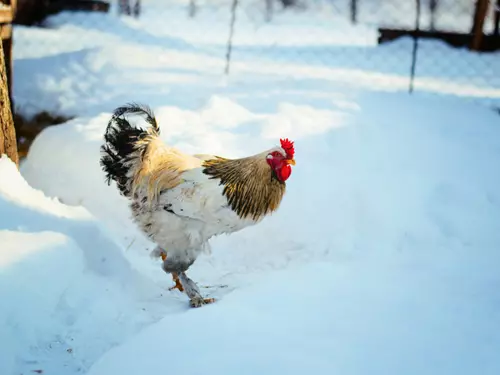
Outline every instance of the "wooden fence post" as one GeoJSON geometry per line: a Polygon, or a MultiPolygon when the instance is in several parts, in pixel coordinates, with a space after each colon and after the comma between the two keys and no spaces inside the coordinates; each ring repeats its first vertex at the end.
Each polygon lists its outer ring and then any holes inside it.
{"type": "Polygon", "coordinates": [[[471,31],[472,35],[472,40],[470,48],[477,51],[481,49],[482,42],[484,34],[483,31],[484,23],[487,13],[489,5],[490,0],[476,0],[476,4],[472,29],[471,31]]]}
{"type": "Polygon", "coordinates": [[[19,162],[17,148],[16,134],[13,119],[11,108],[11,104],[9,96],[9,91],[7,79],[7,74],[2,43],[0,43],[0,122],[0,155],[5,154],[19,167],[19,162]]]}
{"type": "Polygon", "coordinates": [[[436,9],[437,11],[438,4],[438,0],[430,0],[429,4],[430,18],[430,23],[429,27],[431,31],[435,31],[436,9]]]}
{"type": "Polygon", "coordinates": [[[351,0],[350,4],[351,22],[356,25],[357,21],[358,7],[357,0],[351,0]]]}
{"type": "Polygon", "coordinates": [[[493,34],[497,36],[500,36],[500,0],[497,0],[496,3],[494,15],[494,30],[493,34]]]}
{"type": "MultiPolygon", "coordinates": [[[[0,36],[2,44],[3,50],[3,59],[5,60],[5,64],[7,79],[9,97],[11,106],[11,110],[13,110],[12,83],[12,38],[13,40],[12,24],[17,7],[17,0],[11,0],[7,1],[8,5],[0,10],[0,36]]],[[[5,0],[2,2],[5,3],[5,0]]]]}

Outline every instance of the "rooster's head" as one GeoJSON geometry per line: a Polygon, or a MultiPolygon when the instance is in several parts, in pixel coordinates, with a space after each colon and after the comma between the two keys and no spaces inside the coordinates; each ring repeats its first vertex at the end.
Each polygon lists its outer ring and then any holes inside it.
{"type": "Polygon", "coordinates": [[[291,173],[291,165],[295,165],[294,152],[294,143],[287,139],[280,139],[281,147],[277,147],[269,151],[266,157],[268,165],[275,171],[277,177],[280,181],[284,182],[290,177],[291,173]]]}

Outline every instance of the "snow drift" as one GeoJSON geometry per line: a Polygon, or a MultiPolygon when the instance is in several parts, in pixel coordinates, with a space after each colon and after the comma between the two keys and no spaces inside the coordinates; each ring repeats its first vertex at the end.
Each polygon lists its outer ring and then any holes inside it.
{"type": "MultiPolygon", "coordinates": [[[[274,114],[261,113],[228,98],[211,99],[195,111],[170,107],[157,108],[161,124],[187,122],[185,127],[164,126],[164,140],[197,153],[225,149],[225,155],[248,154],[273,141],[272,124],[295,132],[297,163],[281,210],[260,225],[230,236],[212,240],[213,254],[199,259],[189,272],[202,284],[229,286],[212,292],[221,299],[215,305],[183,313],[177,310],[105,354],[90,370],[91,375],[163,373],[166,365],[172,371],[194,374],[213,373],[302,373],[307,370],[353,374],[382,373],[496,374],[500,369],[497,353],[500,342],[497,289],[500,283],[496,265],[500,257],[498,171],[490,167],[500,156],[496,113],[470,105],[457,106],[455,100],[437,102],[393,95],[365,94],[334,102],[328,110],[288,103],[277,105],[274,114]],[[235,121],[229,130],[224,122],[210,120],[234,115],[235,121]],[[319,120],[312,128],[309,119],[316,115],[319,120]]],[[[109,113],[89,119],[81,119],[45,130],[36,140],[21,171],[30,183],[71,204],[83,204],[112,232],[132,266],[156,285],[169,285],[163,273],[147,259],[148,241],[137,234],[127,215],[126,205],[114,188],[105,186],[98,165],[98,150],[109,113]],[[51,150],[59,145],[64,164],[51,150]]],[[[172,291],[162,303],[176,306],[184,300],[172,291]]]]}
{"type": "Polygon", "coordinates": [[[146,314],[144,310],[149,304],[142,299],[160,297],[160,291],[133,271],[117,245],[100,227],[99,223],[82,207],[70,207],[31,188],[21,176],[12,162],[4,156],[0,160],[0,296],[2,307],[0,311],[0,350],[2,357],[0,364],[0,373],[7,375],[42,369],[45,373],[68,373],[64,371],[85,370],[102,352],[155,318],[154,310],[146,314]]]}
{"type": "MultiPolygon", "coordinates": [[[[497,375],[500,371],[499,254],[500,242],[500,135],[498,114],[450,96],[472,97],[495,104],[500,97],[499,82],[485,67],[498,70],[498,53],[482,55],[430,41],[420,41],[415,96],[406,97],[412,42],[408,38],[375,48],[376,30],[339,22],[338,16],[284,12],[265,25],[261,17],[239,12],[229,78],[223,76],[230,7],[226,0],[218,23],[206,8],[195,19],[185,18],[185,6],[162,13],[157,6],[147,5],[142,19],[96,14],[61,13],[47,21],[51,28],[16,26],[14,98],[23,113],[30,115],[44,109],[77,117],[73,121],[44,130],[36,139],[19,173],[5,157],[0,162],[0,374],[18,375],[40,370],[47,374],[189,374],[279,373],[400,374],[497,375]],[[296,141],[297,161],[281,210],[257,226],[231,236],[212,239],[213,254],[199,258],[189,273],[203,286],[228,286],[202,289],[220,301],[199,310],[189,310],[183,294],[165,291],[172,281],[148,255],[152,245],[132,225],[126,203],[113,186],[106,186],[99,165],[99,146],[112,109],[129,101],[144,102],[157,110],[164,140],[189,152],[243,156],[266,149],[284,136],[296,141]],[[424,92],[445,97],[423,100],[419,95],[424,92]],[[455,70],[443,65],[438,61],[454,61],[455,70]],[[400,91],[399,95],[379,91],[400,91]]],[[[453,26],[470,27],[454,17],[453,26]]],[[[405,23],[414,16],[396,16],[405,23]]]]}

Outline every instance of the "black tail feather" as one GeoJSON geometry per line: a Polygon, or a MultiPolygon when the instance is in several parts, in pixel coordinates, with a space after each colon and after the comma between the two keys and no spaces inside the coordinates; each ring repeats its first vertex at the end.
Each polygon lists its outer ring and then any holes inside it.
{"type": "Polygon", "coordinates": [[[130,195],[130,181],[129,170],[134,159],[143,156],[138,154],[136,146],[138,141],[149,135],[158,135],[160,130],[153,112],[148,106],[132,103],[117,108],[114,112],[109,122],[104,135],[105,144],[101,146],[101,155],[100,164],[106,175],[106,181],[109,185],[113,179],[122,194],[127,197],[130,195]],[[130,123],[124,116],[129,114],[142,115],[147,123],[152,127],[150,131],[141,128],[133,127],[130,123]]]}
{"type": "Polygon", "coordinates": [[[157,123],[155,116],[152,110],[149,106],[135,103],[130,103],[123,106],[116,108],[110,121],[111,123],[115,119],[127,114],[133,114],[140,115],[144,116],[145,121],[159,134],[160,130],[157,123]]]}

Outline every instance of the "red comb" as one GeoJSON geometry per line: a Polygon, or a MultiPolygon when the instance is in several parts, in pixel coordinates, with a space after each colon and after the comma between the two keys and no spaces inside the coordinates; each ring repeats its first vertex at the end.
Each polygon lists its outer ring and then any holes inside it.
{"type": "Polygon", "coordinates": [[[281,145],[281,146],[285,151],[287,153],[287,157],[290,159],[293,159],[295,150],[294,149],[294,143],[291,141],[287,139],[280,139],[281,145]]]}

